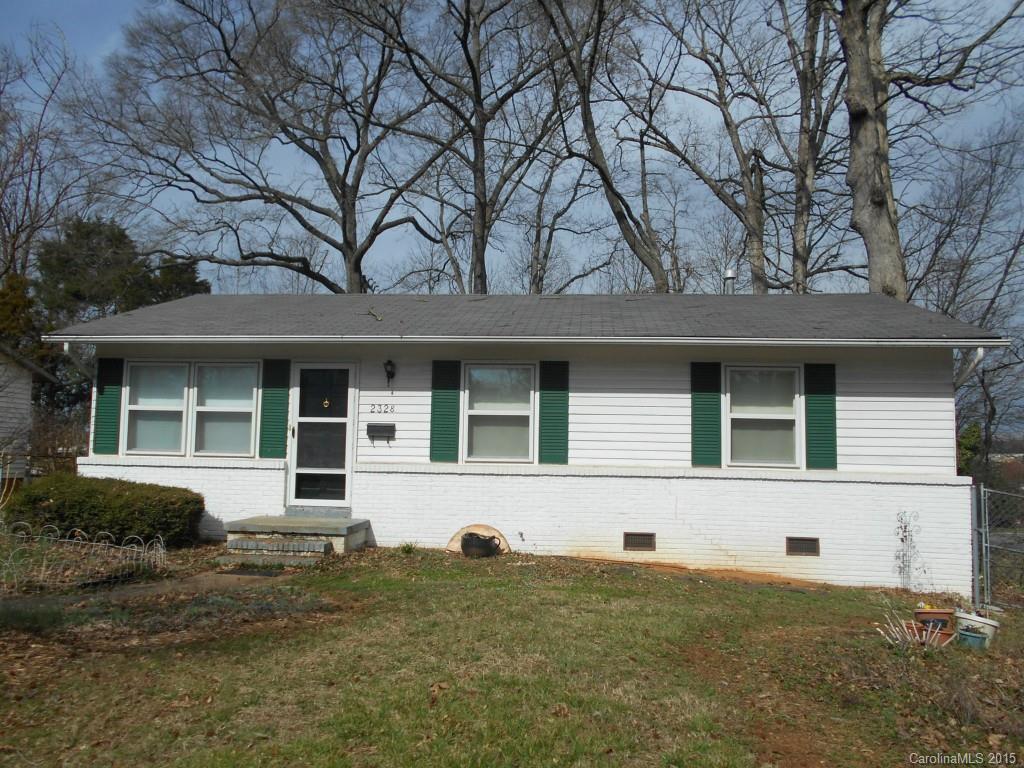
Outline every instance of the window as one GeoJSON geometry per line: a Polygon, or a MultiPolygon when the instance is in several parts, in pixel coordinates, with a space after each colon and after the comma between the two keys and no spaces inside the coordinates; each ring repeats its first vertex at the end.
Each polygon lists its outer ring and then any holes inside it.
{"type": "Polygon", "coordinates": [[[258,363],[129,362],[126,380],[124,451],[129,453],[210,456],[252,456],[254,452],[258,386],[258,363]]]}
{"type": "Polygon", "coordinates": [[[184,450],[184,420],[189,368],[188,364],[139,363],[130,365],[128,379],[126,451],[131,452],[181,454],[184,450]]]}
{"type": "Polygon", "coordinates": [[[472,460],[533,461],[533,407],[534,367],[530,365],[471,364],[466,366],[466,459],[472,460]]]}
{"type": "Polygon", "coordinates": [[[728,367],[727,372],[727,439],[729,447],[729,463],[736,465],[785,466],[794,467],[799,465],[797,448],[798,432],[797,428],[799,384],[799,369],[792,367],[728,367]]]}
{"type": "Polygon", "coordinates": [[[253,453],[254,417],[256,403],[257,369],[256,364],[196,364],[195,381],[194,454],[238,455],[247,456],[253,453]]]}

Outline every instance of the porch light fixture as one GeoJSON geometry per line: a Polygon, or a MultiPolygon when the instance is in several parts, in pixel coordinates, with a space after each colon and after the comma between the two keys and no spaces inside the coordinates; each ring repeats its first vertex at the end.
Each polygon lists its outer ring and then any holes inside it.
{"type": "Polygon", "coordinates": [[[383,363],[384,370],[386,377],[388,385],[390,385],[391,381],[395,377],[396,369],[395,362],[388,360],[383,363]]]}

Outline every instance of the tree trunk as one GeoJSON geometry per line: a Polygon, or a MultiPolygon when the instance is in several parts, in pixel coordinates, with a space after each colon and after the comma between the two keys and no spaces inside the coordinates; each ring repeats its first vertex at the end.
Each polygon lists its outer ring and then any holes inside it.
{"type": "Polygon", "coordinates": [[[620,231],[626,244],[651,275],[655,293],[669,293],[668,278],[657,247],[651,240],[650,233],[639,232],[631,223],[627,212],[620,199],[611,175],[611,171],[597,133],[595,120],[588,101],[589,96],[584,96],[581,108],[581,116],[590,154],[589,160],[598,172],[602,182],[602,189],[620,231]]]}
{"type": "Polygon", "coordinates": [[[473,211],[470,274],[470,292],[476,294],[488,294],[486,258],[488,221],[488,203],[486,165],[485,123],[478,122],[473,134],[473,186],[474,202],[473,211]]]}
{"type": "Polygon", "coordinates": [[[799,90],[799,121],[796,166],[793,170],[794,182],[794,201],[792,246],[793,254],[791,291],[797,294],[807,293],[808,268],[811,257],[809,235],[817,170],[818,147],[817,137],[818,125],[811,125],[816,103],[820,103],[822,85],[817,75],[816,53],[823,10],[820,0],[806,0],[804,35],[797,66],[797,75],[799,90]]]}
{"type": "Polygon", "coordinates": [[[868,259],[870,291],[890,296],[901,301],[907,301],[907,280],[898,227],[897,209],[890,173],[887,117],[888,79],[883,58],[881,41],[886,19],[888,3],[883,0],[844,0],[838,26],[847,69],[846,104],[849,116],[850,154],[846,180],[853,196],[851,226],[863,239],[868,259]]]}
{"type": "Polygon", "coordinates": [[[801,114],[797,156],[797,166],[794,170],[794,202],[792,244],[792,278],[791,289],[793,293],[803,294],[808,292],[808,271],[811,255],[810,250],[809,233],[815,184],[817,151],[811,148],[811,130],[809,124],[809,111],[802,108],[801,114]]]}
{"type": "Polygon", "coordinates": [[[751,290],[753,294],[764,295],[768,293],[768,286],[765,265],[765,256],[763,238],[763,234],[759,234],[748,228],[745,237],[745,247],[746,257],[749,264],[751,276],[751,290]]]}
{"type": "Polygon", "coordinates": [[[764,243],[764,202],[765,198],[763,172],[757,160],[753,159],[750,166],[749,180],[744,179],[744,186],[750,188],[746,190],[743,222],[745,229],[745,251],[751,274],[751,292],[756,295],[766,295],[769,290],[766,269],[766,263],[764,243]]]}

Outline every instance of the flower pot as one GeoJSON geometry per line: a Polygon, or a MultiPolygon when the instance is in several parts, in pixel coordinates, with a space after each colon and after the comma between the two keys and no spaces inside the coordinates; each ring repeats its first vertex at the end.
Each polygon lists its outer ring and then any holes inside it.
{"type": "Polygon", "coordinates": [[[500,539],[496,536],[485,536],[467,531],[462,537],[461,542],[461,549],[463,554],[468,557],[490,557],[496,555],[500,549],[500,539]]]}
{"type": "Polygon", "coordinates": [[[990,646],[999,629],[1000,625],[998,621],[974,614],[963,612],[956,612],[955,614],[957,629],[960,630],[969,625],[979,628],[986,638],[985,643],[986,648],[990,646]]]}
{"type": "Polygon", "coordinates": [[[931,626],[937,629],[944,630],[954,630],[954,609],[918,609],[914,611],[914,617],[916,621],[926,626],[931,626]]]}
{"type": "Polygon", "coordinates": [[[987,635],[983,633],[977,633],[961,629],[957,633],[959,643],[973,649],[983,650],[987,647],[988,639],[987,635]]]}

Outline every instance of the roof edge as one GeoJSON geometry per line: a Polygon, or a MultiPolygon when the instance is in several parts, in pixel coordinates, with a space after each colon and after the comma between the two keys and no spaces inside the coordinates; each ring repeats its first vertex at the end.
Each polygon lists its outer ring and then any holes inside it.
{"type": "Polygon", "coordinates": [[[561,343],[584,344],[643,344],[655,346],[715,346],[854,347],[918,347],[947,348],[1006,347],[1011,345],[1011,339],[996,337],[939,339],[921,338],[887,339],[883,338],[847,339],[700,337],[573,337],[449,336],[257,336],[203,336],[181,335],[155,336],[86,336],[53,334],[44,336],[43,341],[54,343],[155,343],[164,344],[177,343],[200,344],[229,343],[407,343],[414,344],[467,343],[554,344],[561,343]]]}

